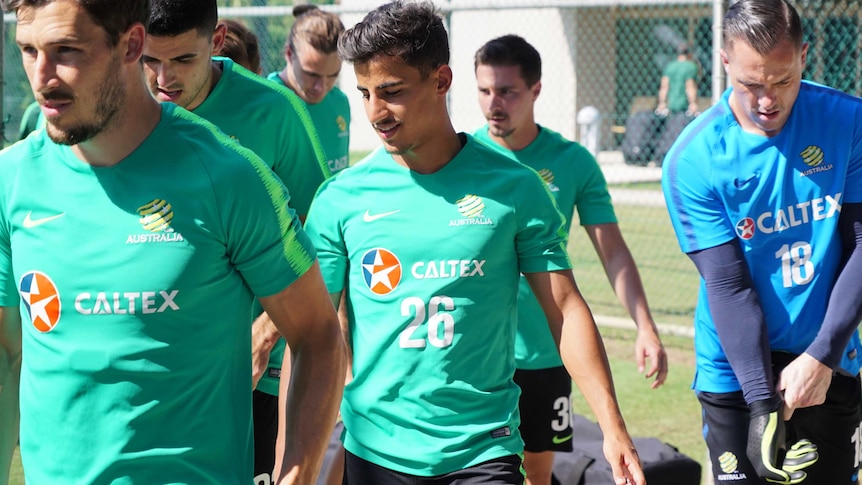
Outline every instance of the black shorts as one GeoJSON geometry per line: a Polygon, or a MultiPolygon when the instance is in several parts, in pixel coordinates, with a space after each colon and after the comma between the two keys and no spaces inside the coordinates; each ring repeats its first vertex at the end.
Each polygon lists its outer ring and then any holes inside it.
{"type": "Polygon", "coordinates": [[[275,448],[278,429],[278,397],[254,389],[253,394],[254,457],[254,485],[272,483],[272,474],[275,462],[275,448]]]}
{"type": "Polygon", "coordinates": [[[562,451],[572,451],[571,395],[572,389],[571,377],[563,366],[554,368],[535,370],[515,370],[514,381],[521,389],[519,404],[521,423],[519,429],[527,452],[562,451]]]}
{"type": "Polygon", "coordinates": [[[367,485],[371,484],[392,485],[523,485],[525,478],[522,466],[522,460],[520,455],[510,455],[487,461],[468,468],[441,475],[430,477],[415,476],[391,470],[372,463],[346,451],[344,472],[343,485],[367,485]]]}
{"type": "MultiPolygon", "coordinates": [[[[788,445],[806,437],[817,445],[819,452],[819,461],[806,469],[808,476],[804,483],[836,485],[855,485],[860,462],[856,450],[860,445],[861,393],[859,376],[851,377],[841,374],[835,374],[827,394],[826,402],[818,406],[796,409],[790,421],[786,423],[788,445]]],[[[748,408],[740,391],[731,393],[717,393],[699,392],[698,396],[703,412],[703,432],[709,451],[715,484],[751,485],[767,483],[758,479],[746,455],[747,435],[749,419],[748,408]]],[[[776,354],[773,358],[776,377],[792,356],[776,354]]]]}

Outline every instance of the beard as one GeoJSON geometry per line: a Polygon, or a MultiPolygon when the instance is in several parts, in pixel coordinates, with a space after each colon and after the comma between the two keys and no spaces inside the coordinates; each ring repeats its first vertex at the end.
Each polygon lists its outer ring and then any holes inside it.
{"type": "MultiPolygon", "coordinates": [[[[48,120],[46,124],[46,130],[49,137],[55,143],[65,145],[75,145],[89,140],[103,132],[106,128],[116,117],[126,98],[125,86],[121,83],[120,70],[121,66],[119,57],[114,56],[107,68],[106,73],[96,91],[99,96],[94,111],[92,120],[84,121],[64,129],[59,128],[48,120]]],[[[63,93],[53,93],[45,98],[64,99],[71,99],[71,95],[63,93]]]]}

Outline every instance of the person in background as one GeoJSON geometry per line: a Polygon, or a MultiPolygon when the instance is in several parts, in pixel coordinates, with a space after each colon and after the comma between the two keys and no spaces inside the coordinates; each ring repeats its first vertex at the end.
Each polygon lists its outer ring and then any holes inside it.
{"type": "Polygon", "coordinates": [[[252,72],[259,75],[262,74],[259,49],[259,42],[257,36],[240,21],[231,19],[222,19],[217,22],[226,28],[224,41],[220,49],[213,54],[219,56],[227,57],[252,72]]]}
{"type": "MultiPolygon", "coordinates": [[[[653,379],[652,387],[656,388],[664,384],[667,374],[667,357],[651,315],[637,267],[620,231],[604,177],[594,157],[580,144],[565,139],[558,133],[537,124],[534,117],[534,105],[541,91],[541,57],[534,47],[518,35],[506,35],[489,41],[476,52],[474,62],[479,104],[488,123],[474,132],[475,138],[507,157],[531,167],[540,174],[566,218],[564,231],[570,231],[570,216],[577,210],[580,222],[589,237],[616,294],[634,321],[638,332],[635,347],[635,358],[640,372],[653,379]]],[[[541,305],[532,291],[526,276],[522,276],[519,285],[515,355],[516,370],[514,380],[521,390],[519,405],[521,417],[520,430],[525,443],[524,462],[528,485],[550,485],[555,451],[572,451],[571,403],[572,381],[562,361],[541,305]]]]}
{"type": "MultiPolygon", "coordinates": [[[[150,0],[150,22],[143,56],[145,73],[152,93],[162,102],[173,102],[204,118],[262,158],[288,188],[291,207],[304,222],[316,188],[330,175],[317,134],[302,100],[291,91],[254,74],[227,58],[211,56],[223,46],[227,28],[218,22],[216,0],[150,0]]],[[[276,458],[277,427],[284,424],[279,418],[278,410],[282,364],[290,361],[290,355],[283,353],[285,345],[276,328],[260,307],[256,306],[253,314],[259,317],[252,324],[254,430],[255,480],[270,481],[276,458]]]]}
{"type": "Polygon", "coordinates": [[[284,46],[285,67],[281,71],[269,73],[268,78],[291,89],[305,102],[321,140],[330,171],[335,174],[349,165],[349,145],[350,107],[346,96],[336,85],[343,64],[337,53],[337,40],[345,28],[337,15],[324,11],[313,5],[299,5],[293,8],[295,19],[284,46]]]}
{"type": "Polygon", "coordinates": [[[686,43],[680,43],[677,47],[677,57],[665,66],[662,75],[658,94],[657,113],[663,116],[678,113],[687,113],[691,116],[698,112],[697,98],[698,88],[696,82],[699,70],[697,64],[691,59],[690,46],[686,43]]]}

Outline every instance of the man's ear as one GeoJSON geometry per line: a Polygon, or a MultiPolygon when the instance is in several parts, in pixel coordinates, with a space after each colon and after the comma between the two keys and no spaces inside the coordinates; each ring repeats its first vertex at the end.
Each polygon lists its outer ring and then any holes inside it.
{"type": "Polygon", "coordinates": [[[449,65],[443,65],[438,67],[436,71],[437,83],[437,91],[439,95],[444,95],[448,92],[451,87],[453,78],[453,73],[449,65]]]}
{"type": "Polygon", "coordinates": [[[211,54],[215,55],[221,51],[224,45],[227,28],[225,24],[218,24],[213,34],[212,41],[213,48],[211,54]]]}
{"type": "Polygon", "coordinates": [[[721,49],[720,50],[720,55],[722,64],[726,73],[729,65],[729,57],[727,51],[723,48],[721,49]]]}
{"type": "Polygon", "coordinates": [[[537,99],[541,91],[542,86],[541,81],[537,81],[531,88],[532,96],[534,101],[537,99]]]}
{"type": "Polygon", "coordinates": [[[146,30],[143,24],[137,23],[131,26],[120,38],[120,44],[125,47],[124,58],[126,62],[135,63],[139,61],[143,54],[144,46],[146,38],[146,30]]]}

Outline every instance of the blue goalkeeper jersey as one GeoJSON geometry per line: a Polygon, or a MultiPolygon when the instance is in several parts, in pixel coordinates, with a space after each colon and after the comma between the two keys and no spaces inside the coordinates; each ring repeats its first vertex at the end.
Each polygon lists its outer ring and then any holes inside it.
{"type": "MultiPolygon", "coordinates": [[[[862,100],[830,88],[804,81],[785,127],[774,138],[744,132],[732,114],[727,90],[720,103],[704,113],[683,131],[664,163],[663,187],[671,220],[682,250],[687,253],[714,247],[735,239],[742,247],[767,324],[770,350],[801,354],[812,343],[822,324],[829,297],[841,263],[842,251],[837,228],[842,203],[862,203],[862,100]]],[[[731,392],[741,389],[720,343],[708,306],[705,284],[702,279],[695,316],[695,340],[697,367],[694,388],[710,392],[731,392]]],[[[853,376],[860,370],[860,343],[858,333],[853,334],[839,367],[853,376]]]]}

